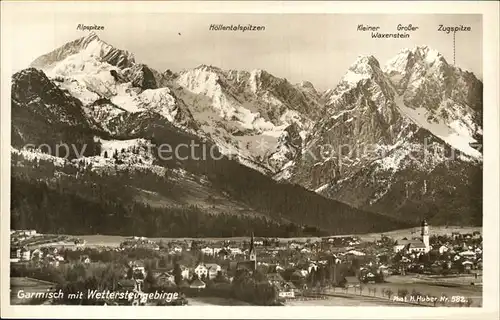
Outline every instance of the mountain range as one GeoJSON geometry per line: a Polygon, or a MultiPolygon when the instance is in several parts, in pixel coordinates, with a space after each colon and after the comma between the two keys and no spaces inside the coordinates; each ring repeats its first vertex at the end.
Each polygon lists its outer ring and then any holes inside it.
{"type": "Polygon", "coordinates": [[[12,75],[12,136],[13,224],[74,233],[95,232],[98,225],[101,233],[137,233],[188,236],[202,229],[199,219],[205,219],[204,235],[241,234],[251,229],[267,229],[282,236],[325,233],[356,233],[382,231],[417,224],[423,217],[435,224],[482,225],[482,83],[471,73],[449,64],[440,53],[424,46],[403,50],[382,66],[374,56],[358,56],[335,88],[322,92],[306,81],[296,85],[262,70],[226,70],[206,65],[178,72],[160,72],[136,61],[133,54],[116,48],[102,40],[94,33],[86,35],[36,59],[30,67],[12,75]],[[199,149],[201,161],[184,151],[185,157],[167,160],[159,157],[156,146],[167,143],[172,147],[194,142],[215,149],[221,160],[204,157],[199,149]],[[88,216],[79,210],[54,206],[47,199],[57,196],[67,199],[66,206],[93,207],[97,213],[88,216]],[[71,146],[68,158],[55,153],[60,142],[71,146]],[[51,146],[50,154],[26,148],[26,144],[51,146]],[[89,227],[62,222],[68,215],[85,222],[89,227]],[[104,197],[92,190],[107,190],[112,185],[115,191],[104,197]],[[52,218],[40,217],[47,209],[55,212],[52,218]],[[42,193],[37,197],[27,196],[25,189],[42,193]],[[116,232],[112,225],[128,223],[116,232]],[[119,213],[109,215],[110,205],[119,213]]]}

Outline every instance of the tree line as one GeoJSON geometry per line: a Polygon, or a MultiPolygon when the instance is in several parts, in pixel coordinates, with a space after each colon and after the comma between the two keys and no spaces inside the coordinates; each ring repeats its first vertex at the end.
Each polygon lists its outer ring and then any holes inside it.
{"type": "Polygon", "coordinates": [[[208,214],[198,207],[193,205],[174,207],[155,207],[135,201],[127,188],[116,185],[116,188],[95,183],[53,183],[24,176],[13,175],[11,182],[11,228],[16,229],[35,229],[42,233],[75,234],[141,235],[152,237],[228,237],[248,235],[248,230],[255,230],[256,236],[275,237],[304,236],[301,227],[291,223],[279,223],[263,216],[238,215],[232,214],[208,214]]]}

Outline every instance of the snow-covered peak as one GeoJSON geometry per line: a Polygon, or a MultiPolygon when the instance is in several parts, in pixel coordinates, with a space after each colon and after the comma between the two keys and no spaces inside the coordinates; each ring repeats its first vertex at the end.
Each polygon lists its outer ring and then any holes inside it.
{"type": "Polygon", "coordinates": [[[219,77],[215,70],[208,67],[209,66],[202,65],[194,69],[182,72],[176,82],[190,91],[196,93],[201,93],[205,94],[211,98],[215,93],[215,92],[220,90],[219,77]]]}
{"type": "Polygon", "coordinates": [[[432,49],[427,46],[416,46],[412,49],[406,48],[402,50],[395,56],[388,61],[383,67],[383,71],[387,73],[404,73],[409,72],[412,68],[417,67],[422,67],[426,69],[432,67],[436,65],[448,65],[443,55],[436,50],[432,49]]]}
{"type": "Polygon", "coordinates": [[[87,60],[93,57],[100,61],[108,63],[119,68],[125,68],[133,66],[135,62],[134,55],[125,50],[118,49],[100,39],[95,32],[90,32],[86,36],[67,43],[51,52],[41,56],[33,61],[31,66],[44,69],[45,70],[49,70],[59,63],[74,55],[79,55],[81,60],[87,60]]]}
{"type": "Polygon", "coordinates": [[[449,65],[442,54],[426,46],[417,46],[412,49],[404,49],[384,66],[384,71],[395,90],[396,103],[400,111],[415,122],[418,126],[424,128],[456,149],[477,159],[482,158],[480,153],[469,145],[476,142],[481,131],[480,111],[482,107],[481,97],[482,93],[482,84],[474,75],[463,71],[459,68],[449,65]]]}
{"type": "Polygon", "coordinates": [[[299,87],[305,90],[312,92],[317,93],[317,92],[314,86],[311,82],[307,81],[303,81],[297,85],[299,86],[299,87]]]}
{"type": "Polygon", "coordinates": [[[377,59],[371,55],[369,56],[358,56],[355,62],[351,65],[346,73],[340,81],[350,84],[356,84],[362,80],[371,78],[375,75],[380,73],[380,65],[377,59]]]}
{"type": "Polygon", "coordinates": [[[412,51],[413,54],[429,66],[431,66],[435,64],[436,63],[443,63],[447,64],[447,63],[444,57],[441,53],[436,50],[432,49],[427,46],[416,46],[412,51]]]}
{"type": "Polygon", "coordinates": [[[199,70],[207,72],[211,72],[218,73],[223,71],[219,68],[215,66],[203,64],[200,65],[193,69],[195,70],[199,70]]]}
{"type": "Polygon", "coordinates": [[[328,90],[322,95],[330,109],[330,107],[338,102],[344,105],[346,96],[351,96],[350,91],[363,87],[363,91],[368,91],[370,95],[374,95],[375,100],[381,98],[383,94],[387,92],[386,88],[388,86],[386,78],[381,69],[378,61],[373,55],[360,55],[348,69],[341,79],[338,85],[332,90],[328,90]]]}
{"type": "Polygon", "coordinates": [[[359,65],[361,66],[365,66],[365,65],[369,66],[373,68],[374,67],[379,68],[380,66],[379,62],[378,61],[373,55],[359,55],[356,60],[351,66],[351,68],[354,68],[359,65]]]}
{"type": "Polygon", "coordinates": [[[96,41],[100,41],[100,40],[99,36],[94,32],[96,31],[91,31],[84,37],[82,37],[86,40],[85,41],[89,42],[96,41]]]}

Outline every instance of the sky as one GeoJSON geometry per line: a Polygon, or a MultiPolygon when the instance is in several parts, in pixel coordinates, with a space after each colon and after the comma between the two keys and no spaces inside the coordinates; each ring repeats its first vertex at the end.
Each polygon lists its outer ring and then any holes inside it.
{"type": "Polygon", "coordinates": [[[449,63],[453,63],[453,33],[448,34],[438,31],[439,24],[446,26],[466,25],[471,27],[471,32],[457,32],[455,36],[455,52],[456,64],[463,69],[473,72],[482,80],[482,15],[457,14],[453,15],[425,14],[414,15],[410,14],[251,14],[175,13],[98,13],[50,12],[46,11],[42,13],[30,12],[28,17],[8,25],[8,31],[17,41],[12,44],[13,72],[26,68],[35,58],[79,37],[85,36],[87,32],[75,30],[78,24],[91,25],[95,24],[104,26],[104,30],[96,32],[101,39],[118,48],[132,52],[136,60],[160,71],[168,69],[175,71],[192,68],[202,64],[212,65],[225,69],[248,70],[263,69],[279,77],[285,78],[294,83],[310,80],[320,91],[335,87],[342,76],[359,55],[374,55],[382,65],[404,48],[412,48],[418,45],[426,45],[441,52],[449,63]],[[420,28],[411,33],[409,39],[372,39],[369,32],[356,31],[358,24],[379,26],[382,33],[394,33],[398,24],[411,24],[420,28]],[[244,32],[208,30],[211,24],[251,24],[265,27],[264,31],[244,32]]]}

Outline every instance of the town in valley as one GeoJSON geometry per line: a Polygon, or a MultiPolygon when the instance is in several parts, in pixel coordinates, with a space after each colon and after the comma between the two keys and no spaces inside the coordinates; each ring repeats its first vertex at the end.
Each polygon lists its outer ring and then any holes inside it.
{"type": "Polygon", "coordinates": [[[130,237],[108,236],[75,236],[40,234],[35,230],[11,230],[11,304],[149,305],[351,305],[392,305],[437,307],[442,306],[478,307],[482,306],[482,235],[479,229],[474,231],[440,227],[436,235],[424,220],[420,227],[383,234],[336,236],[317,238],[271,238],[255,236],[236,238],[205,239],[199,238],[160,239],[135,236],[130,237]],[[55,294],[42,296],[39,292],[52,292],[55,294]]]}

